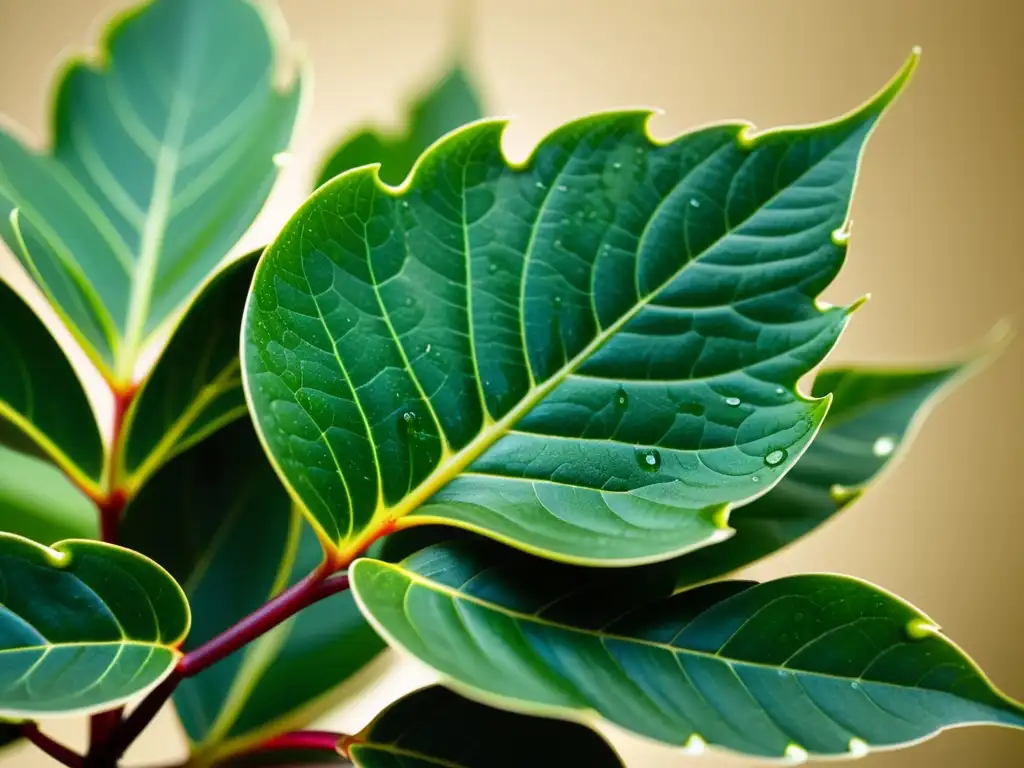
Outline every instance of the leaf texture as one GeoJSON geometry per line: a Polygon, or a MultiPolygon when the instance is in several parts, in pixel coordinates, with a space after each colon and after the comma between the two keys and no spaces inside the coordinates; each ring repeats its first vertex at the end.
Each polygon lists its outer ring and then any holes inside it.
{"type": "Polygon", "coordinates": [[[755,498],[776,483],[810,443],[827,409],[827,400],[808,400],[796,391],[796,381],[825,357],[846,323],[849,309],[820,307],[815,298],[836,275],[846,254],[844,227],[862,148],[879,117],[907,80],[915,59],[866,106],[832,123],[753,135],[748,124],[718,125],[660,144],[647,135],[648,112],[602,114],[565,125],[543,140],[523,167],[510,166],[501,152],[502,121],[482,121],[449,135],[421,158],[409,181],[398,190],[381,185],[373,169],[356,169],[321,187],[288,223],[260,261],[245,314],[243,381],[268,453],[325,538],[348,557],[394,526],[440,523],[468,528],[552,558],[617,566],[667,558],[726,538],[728,506],[755,498]]]}
{"type": "Polygon", "coordinates": [[[274,51],[268,29],[254,6],[243,0],[155,0],[117,18],[106,33],[100,62],[75,62],[65,68],[57,92],[52,150],[37,154],[6,133],[0,132],[0,213],[17,207],[32,225],[24,231],[25,250],[14,247],[11,228],[0,228],[2,234],[98,365],[120,382],[130,379],[138,354],[154,331],[167,322],[246,230],[262,206],[278,171],[272,159],[289,141],[299,101],[299,83],[276,91],[274,51]]]}
{"type": "Polygon", "coordinates": [[[791,758],[855,756],[924,739],[949,726],[978,723],[1024,727],[1024,709],[995,690],[974,664],[917,610],[871,585],[842,576],[802,575],[765,583],[720,582],[643,604],[616,600],[614,592],[590,589],[579,569],[535,559],[483,539],[433,546],[396,565],[359,559],[350,572],[359,604],[389,642],[430,665],[458,690],[506,708],[588,722],[595,716],[646,737],[698,751],[708,744],[755,756],[791,758]]]}
{"type": "Polygon", "coordinates": [[[575,765],[590,768],[620,768],[622,763],[611,746],[599,735],[576,724],[506,712],[463,698],[439,685],[414,692],[396,702],[375,718],[360,735],[343,742],[343,748],[358,768],[519,768],[528,752],[531,768],[562,768],[575,765]]]}
{"type": "Polygon", "coordinates": [[[98,542],[71,540],[46,547],[12,534],[0,533],[0,718],[19,719],[43,715],[85,714],[109,709],[155,685],[171,671],[181,655],[177,648],[189,630],[189,608],[181,589],[165,571],[147,558],[122,548],[98,542]]]}

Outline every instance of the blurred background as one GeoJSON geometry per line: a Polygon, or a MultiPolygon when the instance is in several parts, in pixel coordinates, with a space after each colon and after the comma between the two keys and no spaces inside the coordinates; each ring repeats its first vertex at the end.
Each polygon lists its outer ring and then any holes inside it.
{"type": "MultiPolygon", "coordinates": [[[[652,129],[665,137],[710,121],[744,117],[763,127],[831,118],[858,104],[884,83],[916,45],[923,46],[923,61],[914,82],[871,140],[853,209],[853,235],[848,265],[824,298],[839,305],[870,291],[873,300],[858,313],[831,360],[892,363],[943,361],[974,344],[1004,317],[1023,324],[1024,110],[1024,5],[1018,0],[591,0],[472,0],[471,65],[489,112],[514,118],[506,135],[508,155],[521,159],[546,131],[579,114],[627,105],[663,108],[652,129]]],[[[1019,337],[994,364],[945,399],[930,417],[905,459],[857,505],[815,535],[751,571],[758,579],[802,570],[850,573],[884,586],[927,611],[1010,694],[1024,699],[1024,596],[1024,478],[1024,408],[1018,383],[1024,373],[1024,342],[1019,337]]],[[[443,0],[280,0],[273,6],[288,27],[293,48],[314,68],[313,84],[290,164],[264,213],[239,250],[267,241],[301,200],[322,155],[346,130],[371,122],[399,129],[403,106],[447,65],[455,8],[443,0]]],[[[130,4],[116,0],[0,0],[0,110],[37,147],[48,142],[50,100],[56,65],[69,55],[90,52],[108,16],[130,4]]],[[[935,766],[1001,768],[1024,765],[1024,733],[979,728],[954,731],[908,751],[870,756],[862,764],[869,768],[935,766]]],[[[431,679],[419,666],[386,658],[371,666],[353,685],[353,701],[319,725],[354,733],[389,701],[431,679]]],[[[167,711],[129,753],[129,764],[167,763],[185,756],[183,738],[172,714],[167,711]]],[[[726,755],[688,758],[611,733],[630,766],[653,768],[699,764],[716,768],[752,764],[726,755]]],[[[35,751],[19,750],[0,756],[1,768],[48,766],[52,762],[35,751]]],[[[47,731],[84,746],[84,722],[46,723],[47,731]]],[[[0,252],[0,272],[11,274],[13,259],[0,252]]]]}

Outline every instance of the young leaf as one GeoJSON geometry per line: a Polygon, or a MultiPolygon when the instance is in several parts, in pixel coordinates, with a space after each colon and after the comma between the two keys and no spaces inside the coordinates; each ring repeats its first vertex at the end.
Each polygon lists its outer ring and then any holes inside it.
{"type": "Polygon", "coordinates": [[[573,765],[591,768],[612,768],[623,766],[614,750],[601,736],[577,724],[526,716],[492,708],[464,698],[439,685],[414,692],[393,704],[379,715],[358,736],[344,741],[342,747],[358,768],[520,768],[527,753],[531,768],[560,768],[573,765]]]}
{"type": "Polygon", "coordinates": [[[402,134],[390,136],[369,128],[345,138],[329,155],[318,175],[316,186],[321,186],[336,176],[353,168],[378,163],[382,164],[378,175],[383,182],[396,185],[401,183],[409,173],[418,157],[443,135],[483,116],[479,99],[462,64],[456,64],[410,107],[406,129],[402,134]]]}
{"type": "Polygon", "coordinates": [[[71,538],[97,538],[98,515],[94,504],[73,485],[62,472],[49,463],[0,446],[0,531],[17,534],[41,543],[71,538]]]}
{"type": "Polygon", "coordinates": [[[749,124],[718,125],[659,144],[647,134],[648,113],[606,113],[570,123],[546,138],[523,167],[510,167],[501,150],[502,121],[480,122],[451,134],[422,157],[409,181],[399,190],[381,185],[372,168],[351,171],[318,189],[266,250],[257,268],[243,330],[243,381],[269,454],[321,533],[347,558],[390,528],[437,522],[470,528],[548,557],[617,566],[662,559],[725,539],[727,506],[752,499],[775,484],[811,441],[828,405],[798,394],[795,382],[828,353],[845,324],[850,309],[819,307],[814,297],[836,276],[845,255],[845,223],[862,147],[877,121],[911,74],[913,58],[882,93],[858,110],[832,123],[753,135],[749,124]]]}
{"type": "MultiPolygon", "coordinates": [[[[184,649],[196,648],[253,611],[281,590],[315,569],[323,555],[315,535],[303,521],[267,461],[248,420],[239,420],[169,462],[149,481],[129,507],[121,527],[121,540],[163,564],[183,585],[193,610],[193,628],[184,649]]],[[[250,744],[285,728],[277,722],[316,705],[318,699],[363,667],[384,646],[354,606],[351,596],[345,593],[325,600],[193,678],[184,681],[174,695],[175,706],[194,749],[206,754],[230,754],[238,743],[250,744]]]]}
{"type": "Polygon", "coordinates": [[[782,548],[815,529],[858,498],[875,477],[907,446],[913,426],[922,420],[941,389],[951,384],[972,366],[973,362],[939,368],[902,371],[866,368],[843,368],[824,371],[815,378],[812,395],[834,394],[831,408],[814,442],[793,469],[768,494],[732,512],[729,523],[737,533],[719,546],[687,554],[671,564],[679,587],[690,586],[722,576],[750,564],[782,548]]]}
{"type": "Polygon", "coordinates": [[[262,206],[277,173],[273,158],[289,141],[299,100],[299,83],[276,91],[274,51],[267,26],[253,5],[245,0],[156,0],[116,19],[106,34],[99,63],[73,62],[63,73],[56,99],[53,148],[37,154],[0,131],[0,214],[18,207],[33,226],[24,250],[14,247],[10,227],[0,231],[98,365],[121,384],[130,379],[139,351],[161,324],[172,320],[179,307],[240,238],[262,206]]]}
{"type": "Polygon", "coordinates": [[[66,356],[48,330],[28,305],[6,284],[0,283],[0,387],[0,441],[27,452],[43,455],[55,463],[85,489],[98,494],[104,467],[104,448],[96,420],[81,383],[66,356]]]}
{"type": "Polygon", "coordinates": [[[994,689],[978,668],[925,617],[904,602],[868,584],[843,576],[802,575],[765,583],[721,582],[666,597],[642,607],[625,603],[603,590],[588,589],[577,568],[538,560],[481,539],[431,547],[396,565],[361,558],[350,571],[358,604],[388,641],[430,665],[455,687],[506,708],[588,722],[598,716],[628,730],[665,743],[699,749],[709,744],[756,756],[797,758],[854,755],[924,739],[947,727],[977,723],[1024,727],[1024,709],[994,689]]]}
{"type": "Polygon", "coordinates": [[[123,454],[120,458],[128,489],[139,489],[155,471],[173,457],[247,412],[241,385],[238,346],[239,330],[245,302],[259,253],[258,249],[218,272],[189,307],[173,337],[142,386],[125,417],[123,454]]]}
{"type": "Polygon", "coordinates": [[[12,534],[0,533],[0,718],[19,719],[45,715],[85,714],[109,709],[155,685],[171,671],[181,655],[177,648],[189,630],[189,607],[181,590],[170,576],[154,562],[130,550],[98,542],[69,540],[46,547],[12,534]]]}

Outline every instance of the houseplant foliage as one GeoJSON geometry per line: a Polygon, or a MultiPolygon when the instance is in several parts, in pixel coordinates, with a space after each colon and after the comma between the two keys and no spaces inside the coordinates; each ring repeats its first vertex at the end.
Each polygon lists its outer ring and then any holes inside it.
{"type": "Polygon", "coordinates": [[[531,755],[536,765],[623,765],[594,726],[607,723],[691,754],[713,747],[769,759],[841,758],[907,745],[959,724],[1024,725],[1024,709],[999,691],[927,615],[877,587],[847,576],[800,574],[757,585],[734,574],[808,534],[858,499],[910,441],[928,408],[999,349],[1001,337],[931,368],[825,367],[806,396],[796,387],[830,352],[859,304],[831,308],[818,300],[847,258],[849,208],[865,144],[917,66],[917,53],[873,99],[830,123],[766,131],[725,123],[657,142],[647,133],[648,112],[607,112],[556,128],[520,166],[507,162],[500,145],[505,122],[485,119],[464,44],[412,104],[402,131],[362,130],[343,138],[322,162],[313,192],[266,247],[239,254],[237,243],[263,205],[292,138],[304,76],[286,76],[270,27],[248,0],[152,0],[111,22],[96,61],[69,65],[58,80],[52,147],[36,152],[11,133],[0,134],[1,235],[52,312],[42,319],[18,290],[0,284],[0,746],[28,739],[66,765],[112,767],[170,698],[190,742],[190,765],[346,760],[361,766],[517,766],[521,743],[552,745],[531,755]],[[401,698],[354,736],[307,729],[389,645],[433,667],[442,683],[401,698]],[[101,425],[65,350],[74,343],[107,382],[113,422],[101,425]],[[90,743],[85,756],[51,740],[35,721],[52,715],[90,716],[90,743]]]}

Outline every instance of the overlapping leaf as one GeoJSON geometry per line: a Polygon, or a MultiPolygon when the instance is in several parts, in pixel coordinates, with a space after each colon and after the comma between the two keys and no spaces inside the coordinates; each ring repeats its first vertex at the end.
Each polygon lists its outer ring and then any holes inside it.
{"type": "Polygon", "coordinates": [[[189,630],[189,608],[181,589],[163,569],[141,555],[112,545],[72,539],[46,547],[5,532],[0,535],[0,718],[17,719],[49,714],[81,714],[109,709],[156,684],[171,671],[180,656],[177,647],[189,630]]]}
{"type": "Polygon", "coordinates": [[[238,336],[245,300],[260,251],[255,251],[215,275],[189,308],[170,342],[140,390],[126,415],[121,467],[129,489],[137,490],[163,463],[246,413],[238,355],[238,336]]]}
{"type": "Polygon", "coordinates": [[[383,182],[398,185],[404,180],[421,154],[440,137],[483,116],[479,99],[468,74],[461,63],[457,63],[410,107],[407,124],[402,134],[391,136],[370,127],[344,139],[329,155],[318,174],[316,186],[320,186],[341,173],[362,166],[381,163],[379,176],[383,182]]]}
{"type": "Polygon", "coordinates": [[[103,58],[98,64],[74,63],[65,70],[57,92],[52,150],[36,154],[5,133],[0,133],[0,213],[18,207],[26,220],[24,249],[15,248],[12,229],[0,228],[1,233],[96,362],[120,383],[130,379],[138,354],[152,333],[168,320],[238,240],[262,206],[277,172],[273,158],[289,141],[299,99],[298,83],[281,92],[275,88],[275,56],[267,27],[254,6],[244,0],[154,0],[115,21],[103,42],[103,58]]]}
{"type": "Polygon", "coordinates": [[[819,307],[814,298],[838,272],[845,254],[844,225],[862,148],[878,118],[909,77],[913,60],[874,101],[828,124],[751,135],[749,125],[719,125],[658,144],[646,133],[647,113],[607,113],[571,123],[544,139],[524,167],[509,167],[500,146],[504,122],[481,122],[451,134],[423,157],[408,184],[398,191],[381,185],[370,168],[345,174],[317,190],[264,253],[255,276],[244,330],[243,377],[257,422],[272,458],[319,528],[347,555],[392,527],[438,522],[470,528],[553,558],[618,565],[661,559],[724,539],[727,505],[756,497],[776,483],[812,440],[828,403],[799,396],[795,382],[826,355],[846,323],[848,309],[819,307]]]}
{"type": "MultiPolygon", "coordinates": [[[[313,531],[303,522],[264,456],[247,418],[236,422],[170,461],[142,490],[129,507],[121,531],[121,540],[163,564],[183,585],[193,609],[193,627],[184,649],[197,647],[252,612],[285,587],[314,570],[323,556],[313,531]]],[[[173,700],[193,747],[208,756],[225,754],[284,728],[283,721],[298,718],[303,725],[323,707],[323,699],[384,647],[355,607],[347,593],[324,600],[247,647],[181,684],[173,700]]]]}
{"type": "Polygon", "coordinates": [[[596,715],[633,732],[670,744],[700,750],[706,743],[764,758],[855,755],[923,739],[946,727],[975,723],[1024,727],[1024,709],[994,689],[978,669],[922,613],[871,585],[842,576],[802,575],[765,583],[721,582],[644,604],[619,600],[613,591],[594,589],[578,568],[539,560],[480,538],[430,547],[395,565],[362,558],[350,572],[359,604],[390,643],[425,661],[455,686],[508,708],[580,720],[596,715]]]}
{"type": "Polygon", "coordinates": [[[104,448],[96,420],[81,383],[66,356],[48,330],[27,304],[6,284],[0,283],[0,437],[0,441],[25,451],[46,456],[85,488],[97,490],[102,479],[104,460],[104,448]]]}
{"type": "Polygon", "coordinates": [[[359,735],[342,743],[343,747],[358,768],[519,768],[526,760],[532,768],[563,768],[567,766],[586,766],[590,768],[616,768],[623,766],[612,747],[596,733],[576,724],[521,715],[496,709],[465,699],[442,687],[430,687],[410,694],[387,708],[359,735]]]}

